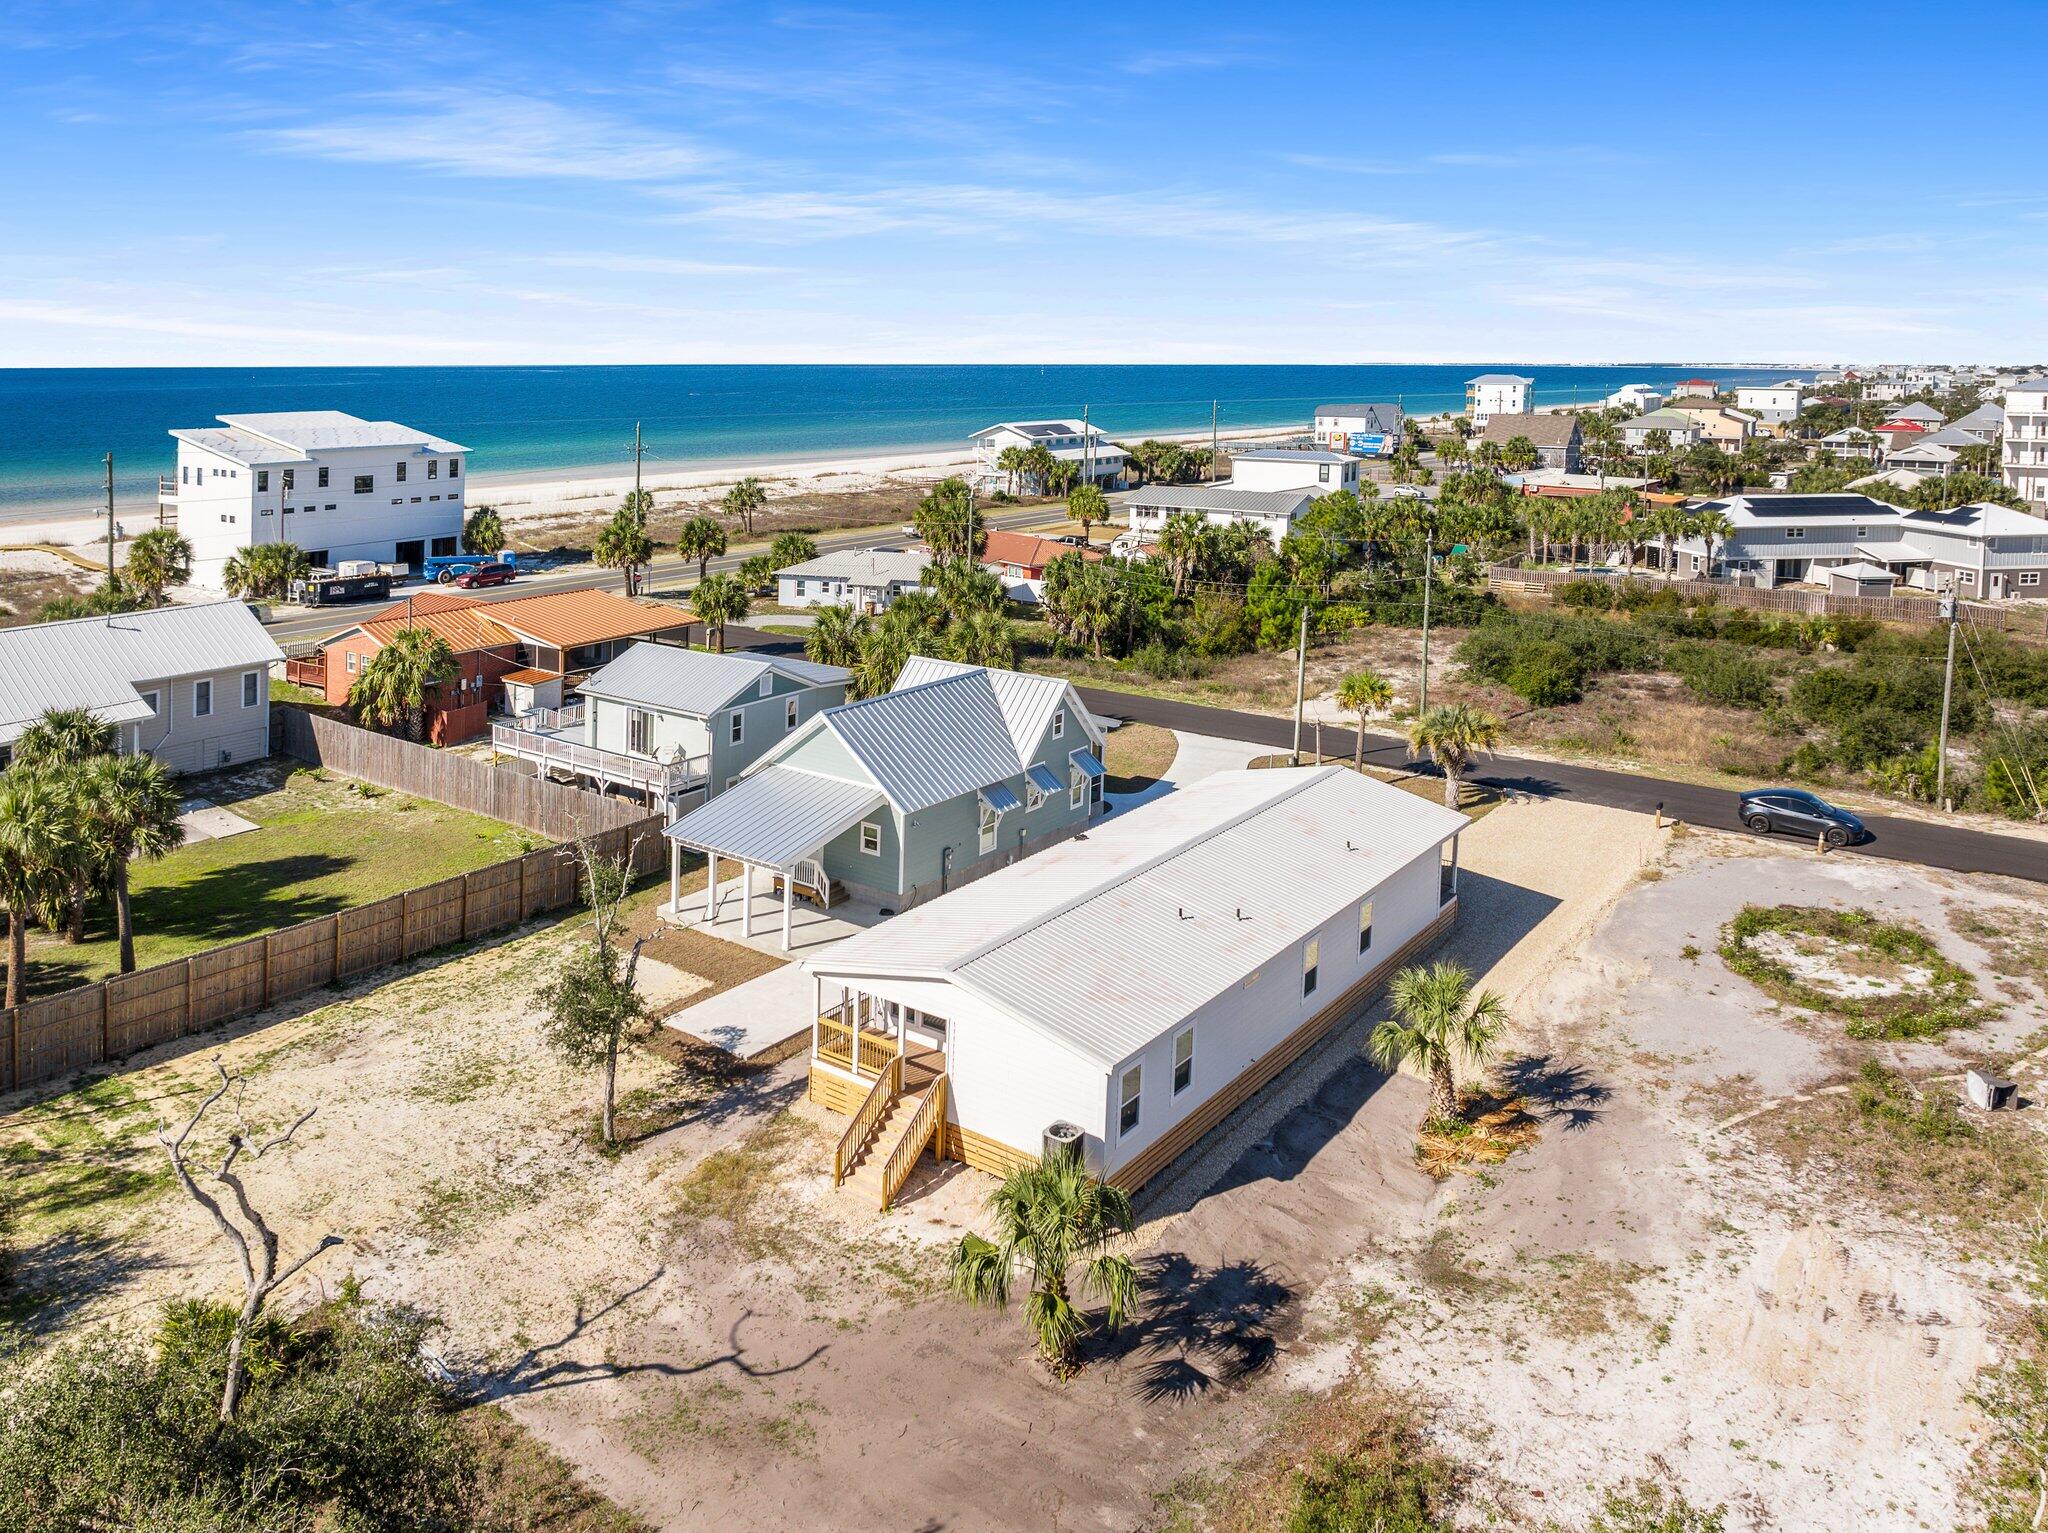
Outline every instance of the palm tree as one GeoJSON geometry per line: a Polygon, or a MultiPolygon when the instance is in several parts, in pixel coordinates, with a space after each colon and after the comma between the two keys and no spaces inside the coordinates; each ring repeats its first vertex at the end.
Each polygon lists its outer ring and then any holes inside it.
{"type": "Polygon", "coordinates": [[[1340,707],[1357,717],[1354,768],[1363,773],[1364,721],[1367,713],[1383,710],[1390,705],[1393,697],[1393,685],[1387,678],[1371,670],[1359,670],[1344,675],[1337,688],[1336,699],[1340,707]]]}
{"type": "Polygon", "coordinates": [[[801,532],[785,531],[774,538],[768,554],[772,571],[778,571],[816,558],[819,552],[815,541],[801,532]]]}
{"type": "Polygon", "coordinates": [[[1200,514],[1190,511],[1173,511],[1164,519],[1157,541],[1160,555],[1167,568],[1175,600],[1185,597],[1188,586],[1197,576],[1209,523],[1200,514]]]}
{"type": "Polygon", "coordinates": [[[282,597],[289,591],[293,582],[304,578],[312,566],[305,553],[295,545],[286,543],[256,545],[230,557],[223,568],[222,583],[230,594],[255,599],[282,597]]]}
{"type": "Polygon", "coordinates": [[[983,609],[968,612],[953,624],[948,636],[952,658],[968,664],[1004,669],[1014,669],[1017,658],[1017,636],[1015,628],[1002,614],[993,610],[983,609]]]}
{"type": "Polygon", "coordinates": [[[1024,449],[1014,444],[1000,450],[995,459],[995,468],[1005,476],[1005,483],[1009,492],[1013,494],[1017,491],[1024,468],[1024,449]]]}
{"type": "Polygon", "coordinates": [[[158,528],[142,534],[131,545],[123,570],[129,584],[147,599],[150,606],[161,606],[164,588],[190,580],[193,552],[190,542],[172,528],[158,528]]]}
{"type": "Polygon", "coordinates": [[[621,569],[626,596],[634,595],[636,588],[636,571],[651,564],[654,545],[641,520],[627,506],[622,506],[611,521],[598,535],[593,550],[593,558],[600,566],[621,569]]]}
{"type": "Polygon", "coordinates": [[[1685,536],[1689,529],[1685,513],[1676,505],[1660,505],[1646,518],[1646,530],[1659,544],[1661,570],[1664,580],[1672,579],[1672,545],[1676,540],[1685,536]]]}
{"type": "Polygon", "coordinates": [[[1525,436],[1518,435],[1506,441],[1501,451],[1501,466],[1512,473],[1532,468],[1540,461],[1540,455],[1532,442],[1525,436]]]}
{"type": "Polygon", "coordinates": [[[33,911],[63,889],[65,864],[74,838],[68,804],[53,774],[15,766],[0,774],[0,905],[4,905],[9,926],[9,959],[4,1003],[9,1007],[20,1006],[25,992],[27,926],[33,911]]]}
{"type": "Polygon", "coordinates": [[[1407,967],[1395,976],[1389,991],[1394,1015],[1376,1024],[1368,1044],[1374,1060],[1391,1072],[1411,1063],[1426,1073],[1431,1085],[1430,1105],[1424,1123],[1454,1123],[1460,1114],[1453,1066],[1460,1055],[1480,1070],[1496,1055],[1507,1024],[1505,1003],[1498,993],[1488,990],[1472,995],[1472,975],[1456,962],[1444,961],[1429,965],[1407,967]]]}
{"type": "Polygon", "coordinates": [[[1713,570],[1715,549],[1718,544],[1724,544],[1734,531],[1733,523],[1725,513],[1717,508],[1707,507],[1693,513],[1690,519],[1692,530],[1703,539],[1706,555],[1704,574],[1711,578],[1713,570]]]}
{"type": "Polygon", "coordinates": [[[1075,1370],[1079,1342],[1093,1322],[1073,1302],[1069,1273],[1079,1265],[1082,1286],[1104,1302],[1103,1325],[1114,1334],[1131,1311],[1137,1290],[1137,1271],[1128,1257],[1112,1249],[1119,1238],[1134,1231],[1134,1218],[1127,1193],[1088,1174],[1078,1156],[1058,1152],[1010,1173],[987,1202],[996,1227],[994,1241],[973,1233],[963,1235],[951,1258],[951,1286],[957,1295],[973,1303],[1005,1304],[1020,1269],[1030,1286],[1023,1313],[1045,1359],[1057,1377],[1065,1378],[1075,1370]]]}
{"type": "Polygon", "coordinates": [[[1000,576],[970,559],[949,558],[932,560],[921,581],[925,592],[937,597],[951,618],[974,612],[991,612],[1000,610],[1005,601],[1005,590],[1000,576]]]}
{"type": "Polygon", "coordinates": [[[497,512],[489,506],[481,506],[473,510],[464,523],[461,535],[462,548],[469,553],[494,555],[505,549],[506,541],[502,520],[497,512]]]}
{"type": "MultiPolygon", "coordinates": [[[[16,739],[12,759],[25,770],[49,773],[76,819],[91,812],[90,794],[76,770],[90,761],[111,755],[116,747],[116,728],[84,708],[49,709],[16,739]]],[[[48,925],[63,924],[68,942],[81,944],[85,939],[86,911],[96,871],[83,847],[74,844],[60,892],[53,892],[46,912],[48,925]]]]}
{"type": "Polygon", "coordinates": [[[816,663],[851,668],[859,662],[862,643],[871,625],[868,616],[857,612],[849,605],[828,605],[818,609],[804,644],[806,657],[816,663]]]}
{"type": "Polygon", "coordinates": [[[426,707],[431,690],[458,675],[460,669],[448,641],[427,629],[410,626],[401,629],[371,657],[349,690],[348,703],[363,722],[384,729],[403,720],[412,739],[424,739],[426,707]]]}
{"type": "Polygon", "coordinates": [[[915,647],[915,625],[900,618],[900,602],[884,621],[869,628],[863,637],[861,649],[849,687],[849,695],[855,699],[874,698],[890,691],[915,647]]]}
{"type": "Polygon", "coordinates": [[[1022,458],[1022,471],[1027,481],[1036,487],[1036,493],[1044,494],[1058,460],[1044,443],[1038,441],[1026,449],[1022,458]]]}
{"type": "Polygon", "coordinates": [[[698,515],[685,522],[679,530],[678,551],[683,557],[695,559],[698,564],[698,577],[699,583],[707,576],[710,559],[723,556],[727,552],[728,543],[725,531],[716,520],[707,515],[698,515]]]}
{"type": "Polygon", "coordinates": [[[766,494],[758,479],[750,475],[739,480],[729,488],[721,502],[723,510],[738,520],[744,532],[751,536],[754,529],[754,518],[765,503],[766,494]]]}
{"type": "Polygon", "coordinates": [[[1477,755],[1490,752],[1497,746],[1502,726],[1496,717],[1465,703],[1436,705],[1410,722],[1408,736],[1411,749],[1425,753],[1444,772],[1446,808],[1458,808],[1462,775],[1477,755]]]}
{"type": "Polygon", "coordinates": [[[724,653],[725,631],[727,624],[744,618],[749,610],[751,598],[747,588],[741,580],[730,574],[717,574],[704,579],[696,588],[691,598],[692,605],[699,618],[705,622],[716,652],[724,653]]]}
{"type": "Polygon", "coordinates": [[[1110,511],[1106,497],[1100,487],[1092,483],[1078,485],[1068,497],[1067,504],[1070,518],[1082,526],[1084,542],[1088,539],[1093,525],[1109,521],[1110,511]]]}
{"type": "Polygon", "coordinates": [[[183,843],[182,799],[168,770],[153,755],[141,753],[98,758],[82,774],[89,796],[90,812],[83,831],[102,878],[111,888],[117,925],[120,973],[135,970],[134,936],[129,883],[130,862],[137,858],[155,861],[183,843]]]}
{"type": "Polygon", "coordinates": [[[986,533],[975,525],[972,490],[965,480],[955,476],[940,480],[919,502],[913,513],[913,523],[933,557],[940,559],[967,558],[979,554],[986,533]]]}

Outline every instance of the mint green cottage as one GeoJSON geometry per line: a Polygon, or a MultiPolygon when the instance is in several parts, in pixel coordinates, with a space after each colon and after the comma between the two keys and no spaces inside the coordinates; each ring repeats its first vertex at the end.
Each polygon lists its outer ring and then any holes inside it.
{"type": "Polygon", "coordinates": [[[740,864],[742,916],[749,920],[756,870],[779,882],[783,893],[783,946],[787,948],[792,900],[799,893],[825,907],[851,899],[895,913],[1029,856],[1084,829],[1102,809],[1103,736],[1067,680],[913,656],[886,695],[826,709],[768,751],[723,792],[671,823],[671,920],[717,920],[721,861],[740,864]],[[708,859],[707,894],[685,912],[679,887],[683,851],[697,851],[708,859]]]}

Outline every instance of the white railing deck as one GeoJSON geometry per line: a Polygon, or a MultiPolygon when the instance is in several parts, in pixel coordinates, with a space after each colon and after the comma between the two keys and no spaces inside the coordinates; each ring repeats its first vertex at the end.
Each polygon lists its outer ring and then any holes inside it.
{"type": "Polygon", "coordinates": [[[587,745],[549,732],[496,722],[492,726],[492,749],[549,768],[590,777],[605,783],[619,783],[669,794],[702,783],[708,769],[708,756],[688,757],[667,763],[587,745]]]}

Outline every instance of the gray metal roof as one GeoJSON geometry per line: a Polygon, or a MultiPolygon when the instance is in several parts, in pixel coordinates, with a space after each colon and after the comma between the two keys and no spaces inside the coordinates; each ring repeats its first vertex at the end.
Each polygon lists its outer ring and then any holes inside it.
{"type": "Polygon", "coordinates": [[[1297,515],[1315,496],[1307,489],[1262,492],[1237,489],[1226,483],[1207,486],[1146,486],[1126,496],[1126,505],[1147,509],[1183,510],[1291,517],[1297,515]]]}
{"type": "Polygon", "coordinates": [[[729,789],[670,824],[665,833],[672,839],[699,851],[783,869],[818,852],[825,844],[886,803],[883,795],[872,786],[782,765],[768,765],[751,773],[729,789]]]}
{"type": "Polygon", "coordinates": [[[988,672],[977,669],[904,688],[826,711],[820,719],[874,778],[897,809],[910,814],[1021,774],[1023,767],[988,672]]]}
{"type": "Polygon", "coordinates": [[[1887,419],[1923,421],[1939,424],[1945,420],[1939,411],[1921,401],[1913,401],[1888,414],[1887,419]]]}
{"type": "Polygon", "coordinates": [[[1334,418],[1360,419],[1366,421],[1368,433],[1401,434],[1404,423],[1403,412],[1399,405],[1386,403],[1319,404],[1314,410],[1315,418],[1334,418]]]}
{"type": "Polygon", "coordinates": [[[1361,461],[1354,455],[1326,449],[1275,447],[1238,452],[1231,455],[1233,464],[1240,462],[1325,463],[1338,464],[1361,461]]]}
{"type": "Polygon", "coordinates": [[[1057,773],[1042,763],[1033,763],[1027,769],[1026,776],[1041,792],[1049,795],[1056,794],[1064,790],[1066,785],[1062,783],[1057,773]]]}
{"type": "Polygon", "coordinates": [[[1008,813],[1021,808],[1022,802],[1013,790],[1003,783],[992,783],[978,790],[978,796],[990,809],[999,814],[1008,813]]]}
{"type": "Polygon", "coordinates": [[[871,550],[833,552],[777,571],[777,577],[822,578],[840,580],[853,584],[880,586],[890,582],[915,583],[921,579],[930,561],[928,555],[916,551],[875,549],[871,550]]]}
{"type": "Polygon", "coordinates": [[[1174,792],[847,939],[805,966],[820,975],[943,977],[1108,1070],[1265,965],[1464,826],[1464,816],[1341,767],[1223,772],[1174,792]]]}
{"type": "Polygon", "coordinates": [[[1536,381],[1532,378],[1518,375],[1494,373],[1477,376],[1467,381],[1469,385],[1507,385],[1518,384],[1530,386],[1536,381]]]}
{"type": "Polygon", "coordinates": [[[846,669],[803,660],[733,654],[723,655],[645,641],[637,642],[581,684],[577,690],[591,696],[702,718],[728,705],[743,692],[756,688],[764,675],[779,673],[809,686],[845,683],[851,675],[846,669]]]}
{"type": "Polygon", "coordinates": [[[150,717],[139,696],[138,685],[275,663],[284,655],[243,602],[226,601],[0,629],[0,743],[10,742],[50,708],[83,707],[114,723],[150,717]]]}
{"type": "Polygon", "coordinates": [[[986,677],[1010,731],[1012,743],[1021,762],[1035,752],[1057,709],[1066,706],[1070,719],[1077,719],[1085,734],[1100,744],[1104,736],[1066,678],[994,668],[977,667],[961,662],[914,654],[903,667],[892,690],[899,691],[948,677],[977,673],[986,677]]]}

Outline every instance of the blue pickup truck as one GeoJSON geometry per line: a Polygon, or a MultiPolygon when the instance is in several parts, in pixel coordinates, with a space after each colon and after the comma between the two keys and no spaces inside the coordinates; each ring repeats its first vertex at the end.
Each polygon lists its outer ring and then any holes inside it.
{"type": "Polygon", "coordinates": [[[498,563],[517,566],[516,553],[508,549],[495,554],[475,553],[429,556],[423,562],[421,572],[422,578],[441,584],[450,584],[459,576],[470,572],[484,565],[498,563]]]}

